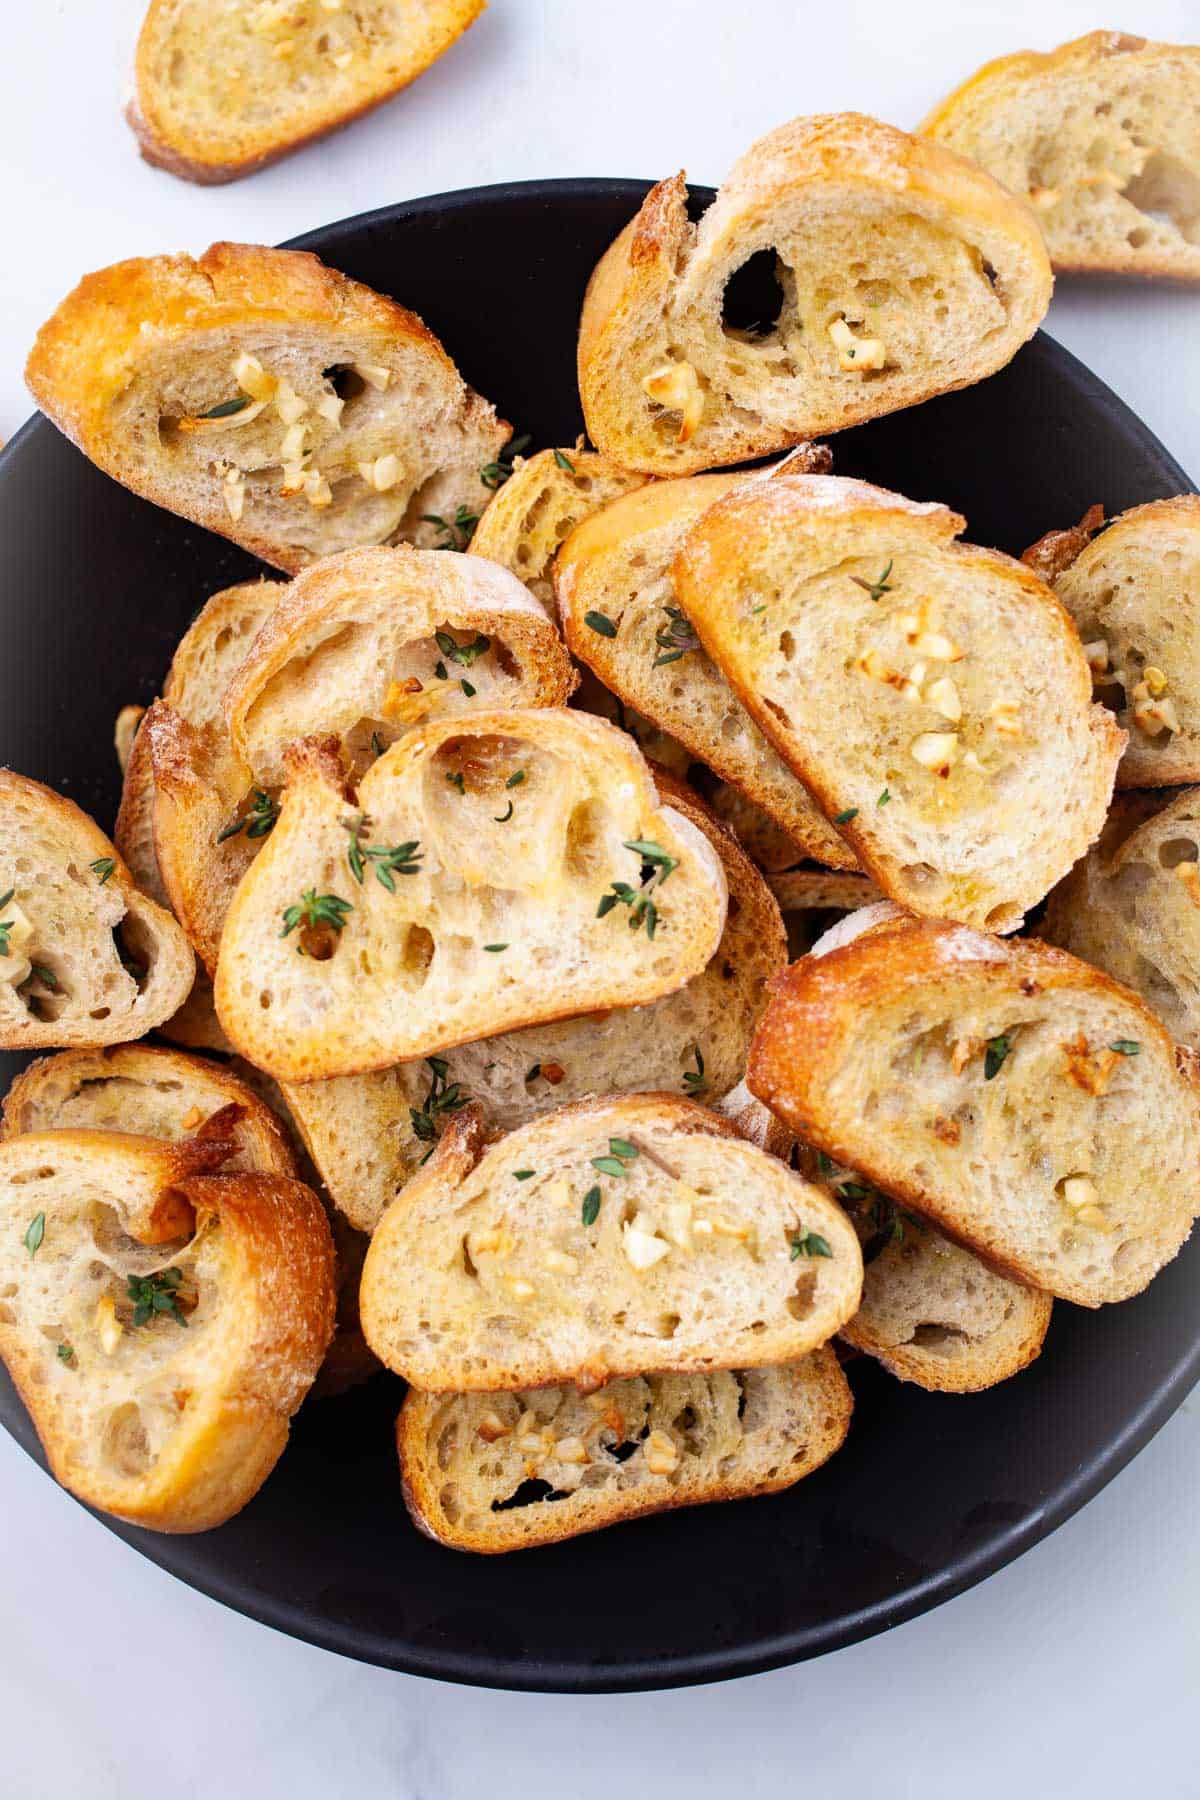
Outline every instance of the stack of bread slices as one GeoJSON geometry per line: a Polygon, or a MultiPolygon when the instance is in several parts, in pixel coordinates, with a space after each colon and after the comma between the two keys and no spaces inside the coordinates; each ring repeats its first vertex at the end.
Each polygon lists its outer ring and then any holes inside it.
{"type": "Polygon", "coordinates": [[[751,148],[697,226],[680,175],[657,186],[594,272],[579,327],[579,391],[590,440],[524,455],[418,318],[303,254],[239,246],[122,264],[87,278],[42,330],[28,369],[38,403],[97,463],[137,492],[235,540],[287,575],[206,596],[151,705],[119,716],[124,795],[112,842],[71,803],[15,773],[0,777],[0,1044],[48,1050],[8,1095],[0,1153],[0,1342],[60,1478],[93,1504],[168,1531],[218,1524],[265,1480],[308,1391],[335,1393],[383,1364],[409,1384],[396,1426],[403,1494],[417,1526],[448,1546],[488,1553],[538,1545],[652,1511],[779,1490],[817,1471],[847,1435],[855,1356],[929,1389],[962,1394],[1014,1376],[1041,1352],[1055,1299],[1092,1308],[1136,1295],[1183,1244],[1195,1216],[1200,1117],[1188,1045],[1200,1041],[1199,817],[1186,789],[1164,809],[1130,789],[1200,781],[1200,661],[1178,605],[1200,606],[1200,501],[1186,497],[1059,531],[1019,561],[968,541],[953,510],[838,475],[824,436],[991,375],[1032,335],[1050,300],[1051,266],[1032,210],[965,157],[867,118],[799,119],[751,148]],[[764,249],[777,257],[779,317],[739,331],[721,317],[728,280],[764,249]],[[1047,896],[1054,948],[1028,932],[1047,896]]]}

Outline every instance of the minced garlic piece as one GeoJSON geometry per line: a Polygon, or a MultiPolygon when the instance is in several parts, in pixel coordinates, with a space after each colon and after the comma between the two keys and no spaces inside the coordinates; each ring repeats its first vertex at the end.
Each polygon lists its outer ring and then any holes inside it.
{"type": "Polygon", "coordinates": [[[924,698],[933,708],[945,718],[953,722],[961,720],[963,710],[958,690],[953,680],[948,677],[943,677],[931,682],[925,691],[924,698]]]}
{"type": "Polygon", "coordinates": [[[372,461],[363,461],[356,464],[357,471],[368,486],[381,493],[388,491],[399,483],[403,474],[403,467],[398,457],[393,453],[388,453],[372,461]]]}
{"type": "Polygon", "coordinates": [[[636,1271],[641,1272],[648,1270],[670,1253],[670,1245],[662,1239],[634,1224],[625,1224],[622,1228],[622,1245],[627,1259],[636,1271]]]}
{"type": "Polygon", "coordinates": [[[688,361],[667,363],[643,378],[641,385],[648,398],[670,412],[679,412],[681,419],[676,441],[686,443],[694,436],[703,415],[704,395],[695,369],[688,361]]]}
{"type": "Polygon", "coordinates": [[[1023,737],[1020,707],[1016,701],[998,700],[991,705],[988,716],[998,736],[1011,741],[1020,741],[1023,737]]]}
{"type": "Polygon", "coordinates": [[[234,464],[227,469],[222,482],[222,495],[226,509],[232,522],[237,523],[243,517],[245,493],[245,477],[243,471],[234,464]]]}
{"type": "Polygon", "coordinates": [[[856,338],[843,316],[831,321],[826,330],[838,354],[838,367],[844,371],[880,370],[885,366],[886,352],[883,340],[876,338],[856,338]]]}
{"type": "Polygon", "coordinates": [[[119,1346],[123,1334],[122,1327],[116,1313],[115,1301],[112,1295],[104,1295],[97,1304],[94,1317],[102,1349],[106,1355],[112,1356],[119,1346]]]}
{"type": "Polygon", "coordinates": [[[256,401],[267,402],[273,397],[277,384],[275,377],[266,372],[258,358],[243,352],[234,361],[232,368],[233,377],[239,389],[256,401]]]}
{"type": "Polygon", "coordinates": [[[385,366],[360,363],[354,363],[353,367],[358,376],[371,387],[380,391],[386,390],[391,380],[391,370],[385,366]]]}
{"type": "Polygon", "coordinates": [[[643,1454],[647,1467],[652,1474],[665,1476],[675,1472],[679,1465],[680,1459],[679,1453],[673,1439],[666,1433],[656,1429],[651,1431],[643,1446],[643,1454]]]}
{"type": "Polygon", "coordinates": [[[922,766],[944,778],[948,775],[951,767],[958,758],[961,749],[957,734],[946,732],[926,732],[918,735],[910,746],[910,755],[922,766]]]}

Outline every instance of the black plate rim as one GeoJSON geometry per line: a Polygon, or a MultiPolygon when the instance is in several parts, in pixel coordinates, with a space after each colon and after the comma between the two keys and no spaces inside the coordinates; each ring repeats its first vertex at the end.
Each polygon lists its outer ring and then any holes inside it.
{"type": "MultiPolygon", "coordinates": [[[[779,1631],[751,1643],[613,1665],[513,1659],[485,1650],[470,1653],[412,1643],[397,1650],[395,1639],[358,1626],[316,1621],[303,1609],[214,1570],[179,1572],[169,1557],[170,1538],[160,1540],[74,1501],[127,1545],[194,1590],[252,1620],[321,1649],[400,1672],[470,1686],[527,1692],[602,1693],[663,1690],[758,1674],[854,1644],[917,1617],[983,1581],[1052,1534],[1116,1476],[1165,1424],[1200,1380],[1200,1332],[1189,1350],[1098,1453],[1058,1487],[1042,1507],[926,1578],[823,1626],[779,1631]]],[[[316,228],[288,240],[284,247],[315,251],[336,266],[338,242],[354,233],[394,229],[408,219],[510,200],[536,201],[553,208],[595,195],[629,202],[631,217],[652,183],[634,178],[570,177],[482,185],[396,202],[316,228]]],[[[1067,384],[1109,413],[1118,429],[1137,440],[1178,492],[1195,491],[1193,482],[1157,437],[1116,393],[1052,337],[1037,333],[1042,352],[1067,384]]],[[[22,424],[0,454],[0,471],[32,434],[55,429],[37,412],[22,424]]],[[[17,1428],[4,1419],[5,1428],[31,1459],[44,1468],[30,1420],[23,1415],[17,1428]]],[[[714,190],[692,187],[692,196],[703,203],[714,190]]]]}

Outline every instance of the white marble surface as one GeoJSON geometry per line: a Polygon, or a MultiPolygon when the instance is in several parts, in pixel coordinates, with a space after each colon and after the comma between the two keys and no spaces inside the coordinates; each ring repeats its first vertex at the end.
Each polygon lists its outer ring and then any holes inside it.
{"type": "MultiPolygon", "coordinates": [[[[591,1700],[473,1693],[365,1668],[274,1635],[187,1591],[93,1523],[0,1434],[0,1789],[7,1800],[134,1800],[153,1792],[189,1800],[355,1795],[420,1800],[503,1800],[543,1789],[585,1800],[628,1784],[659,1799],[852,1791],[869,1800],[1031,1794],[1106,1800],[1151,1781],[1160,1800],[1197,1794],[1193,1735],[1199,1682],[1200,1549],[1192,1521],[1200,1471],[1200,1402],[1193,1400],[1101,1498],[1024,1560],[931,1616],[818,1663],[708,1690],[591,1700]]],[[[1134,17],[1098,19],[1091,0],[1046,0],[1036,9],[999,0],[763,0],[741,8],[710,0],[497,0],[467,38],[402,100],[334,140],[233,188],[196,190],[140,165],[116,108],[141,7],[135,0],[6,0],[0,71],[0,183],[9,251],[0,268],[0,435],[8,436],[28,411],[19,369],[37,323],[83,271],[128,254],[203,245],[218,235],[270,241],[390,200],[492,180],[571,174],[660,175],[684,164],[695,179],[715,182],[760,131],[801,112],[855,106],[905,125],[984,58],[1030,43],[1046,47],[1104,22],[1172,39],[1197,35],[1196,0],[1140,0],[1134,17]]],[[[1185,465],[1200,476],[1200,295],[1104,284],[1060,289],[1048,327],[1136,408],[1185,465]]]]}

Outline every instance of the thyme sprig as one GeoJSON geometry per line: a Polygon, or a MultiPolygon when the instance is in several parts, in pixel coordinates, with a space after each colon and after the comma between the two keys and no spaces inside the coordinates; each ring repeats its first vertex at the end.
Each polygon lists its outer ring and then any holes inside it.
{"type": "Polygon", "coordinates": [[[495,460],[485,465],[480,471],[480,480],[485,487],[494,492],[511,478],[515,458],[522,455],[532,441],[529,433],[511,439],[502,449],[495,460]]]}
{"type": "Polygon", "coordinates": [[[465,550],[479,521],[479,514],[473,512],[464,504],[460,503],[451,521],[439,515],[421,515],[422,521],[430,523],[437,527],[440,534],[434,548],[460,552],[465,550]]]}
{"type": "Polygon", "coordinates": [[[248,839],[259,839],[269,834],[279,817],[280,807],[265,791],[254,788],[250,807],[243,815],[233,820],[220,831],[216,841],[220,843],[236,836],[244,830],[248,839]]]}
{"type": "Polygon", "coordinates": [[[644,925],[649,940],[655,937],[659,916],[656,902],[652,897],[665,883],[679,862],[654,842],[647,840],[626,840],[623,846],[642,857],[641,887],[636,890],[628,883],[615,881],[610,885],[610,891],[602,896],[597,908],[596,918],[603,918],[620,903],[630,908],[629,927],[635,931],[644,925]]]}
{"type": "Polygon", "coordinates": [[[431,1073],[430,1087],[420,1107],[410,1107],[410,1119],[413,1132],[417,1139],[429,1146],[421,1160],[422,1165],[431,1155],[438,1136],[438,1120],[444,1115],[458,1111],[468,1103],[468,1097],[462,1093],[459,1082],[448,1083],[448,1065],[444,1058],[432,1056],[425,1059],[431,1073]]]}
{"type": "Polygon", "coordinates": [[[691,622],[681,608],[666,603],[663,608],[668,622],[656,632],[655,641],[661,652],[653,660],[652,667],[657,668],[677,661],[690,652],[701,648],[700,640],[691,622]]]}
{"type": "Polygon", "coordinates": [[[371,822],[366,814],[359,814],[356,818],[340,821],[350,834],[347,862],[357,883],[362,886],[368,865],[373,868],[378,881],[391,893],[397,892],[394,875],[414,875],[420,872],[419,866],[423,854],[418,840],[410,840],[394,846],[375,846],[363,843],[363,834],[370,830],[371,822]]]}

